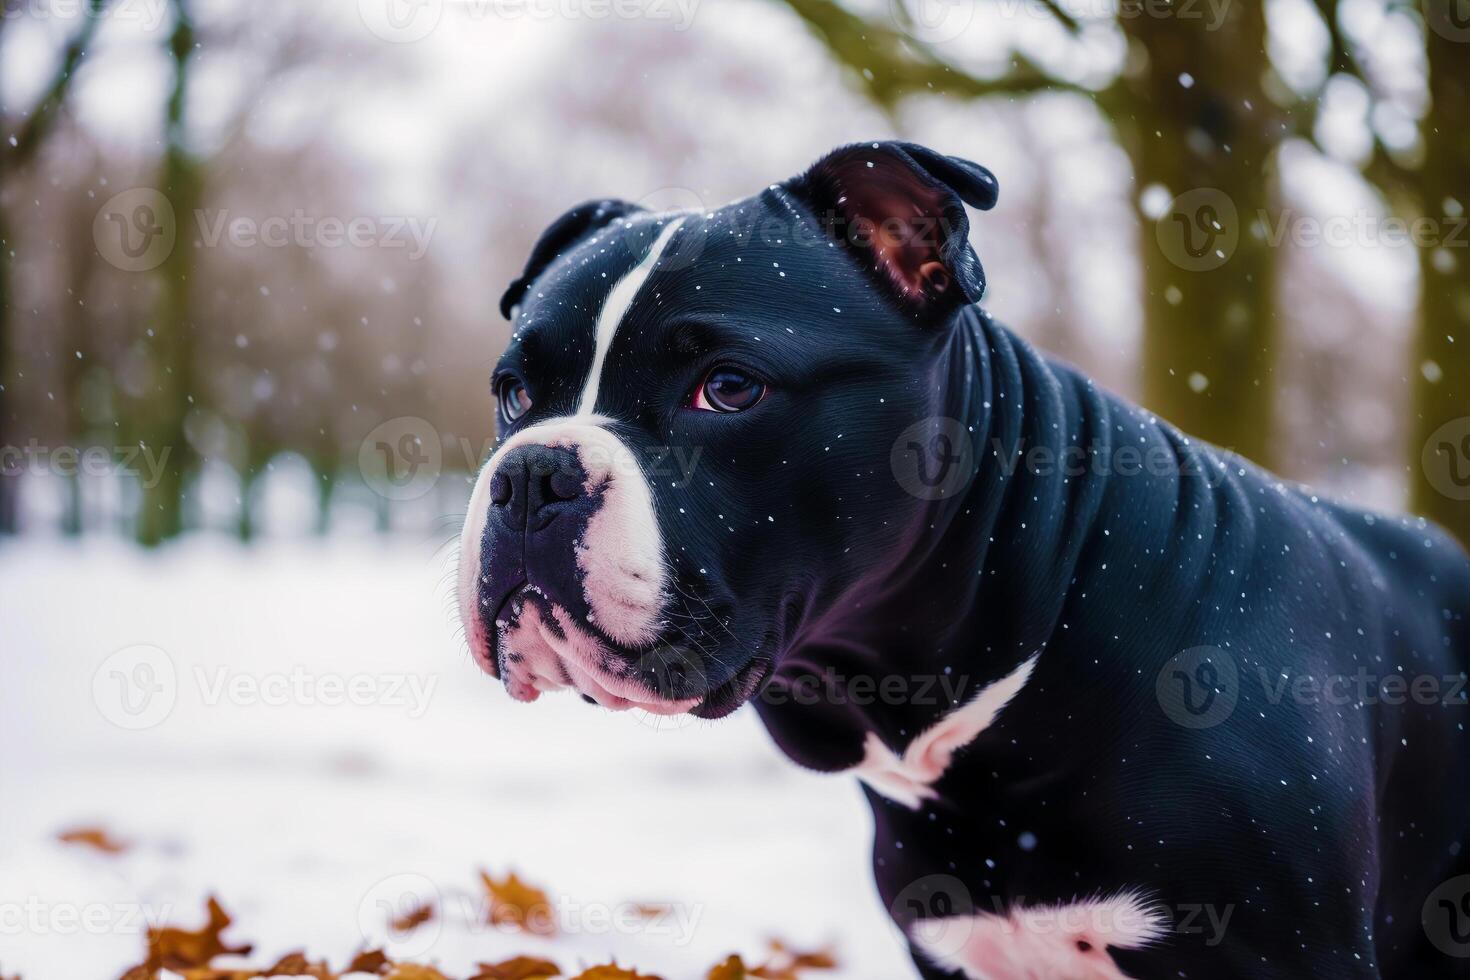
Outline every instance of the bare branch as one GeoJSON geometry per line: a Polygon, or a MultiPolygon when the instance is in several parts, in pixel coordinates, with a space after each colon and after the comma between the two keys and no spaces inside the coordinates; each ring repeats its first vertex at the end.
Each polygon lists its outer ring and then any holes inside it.
{"type": "Polygon", "coordinates": [[[1066,89],[1084,92],[1071,84],[1056,80],[1021,55],[1014,55],[1009,72],[994,78],[978,77],[940,58],[929,46],[878,20],[869,20],[847,9],[835,0],[782,0],[828,48],[836,60],[857,75],[873,102],[890,111],[903,97],[914,94],[937,94],[968,98],[1001,94],[1022,95],[1044,90],[1066,89]]]}
{"type": "Polygon", "coordinates": [[[44,95],[22,124],[7,152],[14,164],[28,161],[46,134],[65,100],[75,73],[87,51],[95,34],[100,17],[109,0],[90,0],[82,16],[82,22],[65,46],[61,62],[44,95]]]}

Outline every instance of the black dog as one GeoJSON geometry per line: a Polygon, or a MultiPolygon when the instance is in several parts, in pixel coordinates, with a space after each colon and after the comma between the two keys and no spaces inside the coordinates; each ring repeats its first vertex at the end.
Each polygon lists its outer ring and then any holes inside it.
{"type": "Polygon", "coordinates": [[[802,176],[710,213],[654,214],[620,201],[593,202],[568,212],[545,232],[501,304],[514,333],[495,375],[502,441],[478,478],[462,542],[461,605],[473,655],[521,701],[565,686],[602,705],[721,717],[752,698],[779,747],[801,765],[862,776],[876,814],[875,870],[925,978],[1422,977],[1470,974],[1470,853],[1470,714],[1464,687],[1470,652],[1470,561],[1445,534],[1419,520],[1374,515],[1327,503],[1197,441],[1027,347],[975,307],[985,287],[963,206],[992,207],[997,185],[986,169],[908,143],[869,143],[836,150],[802,176]]]}

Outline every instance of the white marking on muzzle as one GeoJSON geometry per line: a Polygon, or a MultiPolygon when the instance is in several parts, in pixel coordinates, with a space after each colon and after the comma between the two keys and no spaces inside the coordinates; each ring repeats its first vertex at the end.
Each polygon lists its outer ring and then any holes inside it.
{"type": "Polygon", "coordinates": [[[586,416],[594,412],[599,391],[601,376],[610,346],[628,310],[677,230],[686,219],[682,218],[668,219],[668,224],[660,233],[643,260],[616,282],[606,297],[596,322],[594,355],[576,411],[576,417],[586,416]]]}
{"type": "Polygon", "coordinates": [[[685,218],[672,214],[642,260],[613,284],[595,322],[594,354],[574,415],[546,420],[517,432],[503,443],[482,468],[475,483],[461,537],[458,582],[461,615],[472,654],[493,663],[494,652],[484,626],[478,597],[484,533],[489,514],[491,480],[506,452],[520,445],[537,444],[575,449],[588,478],[586,490],[602,492],[602,503],[577,546],[577,563],[583,574],[584,592],[595,623],[609,638],[629,646],[645,645],[656,638],[668,575],[664,562],[660,532],[647,480],[632,451],[604,426],[610,420],[594,412],[609,348],[628,310],[685,218]]]}
{"type": "Polygon", "coordinates": [[[522,445],[537,445],[574,450],[586,475],[584,493],[600,494],[600,504],[575,548],[591,622],[615,642],[631,647],[645,646],[657,637],[668,578],[651,490],[636,455],[603,424],[608,420],[596,416],[554,418],[518,431],[499,447],[478,474],[462,536],[459,576],[460,606],[472,652],[482,653],[490,649],[478,601],[484,532],[490,508],[490,483],[505,454],[522,445]]]}

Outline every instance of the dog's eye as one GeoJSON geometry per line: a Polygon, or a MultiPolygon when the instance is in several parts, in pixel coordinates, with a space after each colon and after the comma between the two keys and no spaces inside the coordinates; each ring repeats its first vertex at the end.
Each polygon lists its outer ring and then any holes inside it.
{"type": "Polygon", "coordinates": [[[766,393],[766,385],[738,368],[727,366],[717,366],[710,371],[691,396],[690,407],[697,410],[730,413],[745,411],[759,402],[766,393]]]}
{"type": "Polygon", "coordinates": [[[507,423],[513,423],[524,415],[532,406],[532,400],[523,382],[514,376],[506,376],[497,384],[500,412],[507,423]]]}

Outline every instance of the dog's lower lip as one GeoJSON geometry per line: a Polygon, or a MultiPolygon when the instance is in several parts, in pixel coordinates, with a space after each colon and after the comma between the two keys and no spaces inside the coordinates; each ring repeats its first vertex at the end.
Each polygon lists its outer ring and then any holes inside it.
{"type": "Polygon", "coordinates": [[[738,670],[731,678],[710,692],[702,702],[689,710],[690,714],[706,720],[718,720],[730,714],[753,696],[764,683],[773,667],[772,661],[758,657],[738,670]]]}
{"type": "Polygon", "coordinates": [[[486,659],[493,668],[491,672],[493,677],[501,678],[505,676],[504,664],[501,663],[502,649],[499,640],[500,628],[498,624],[505,610],[512,600],[526,584],[523,580],[507,591],[498,604],[488,624],[487,635],[491,644],[491,648],[486,659]]]}

